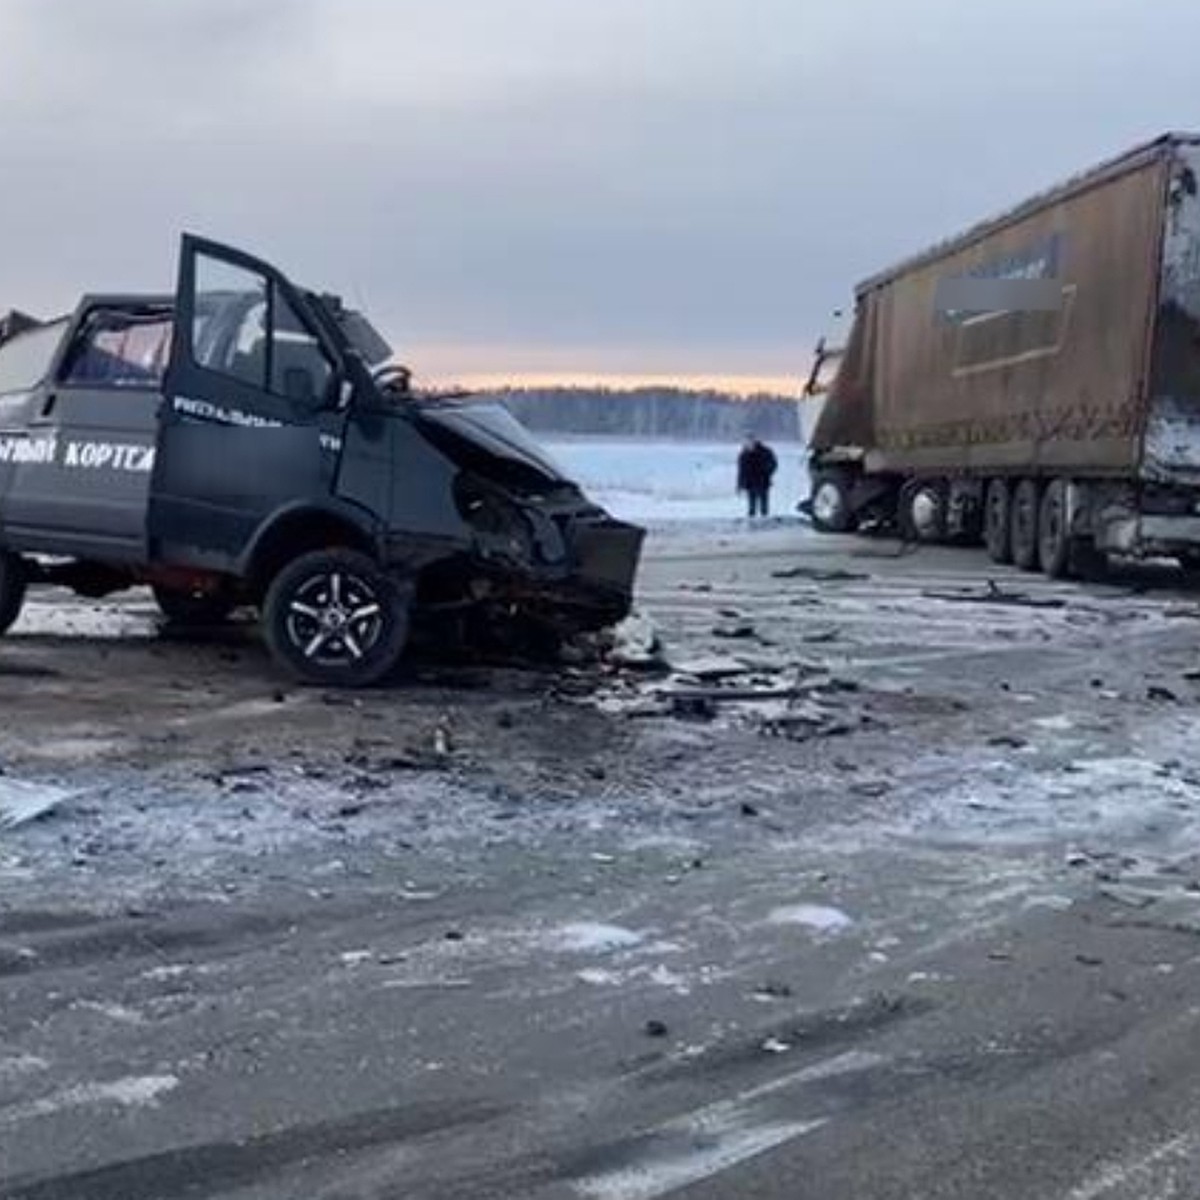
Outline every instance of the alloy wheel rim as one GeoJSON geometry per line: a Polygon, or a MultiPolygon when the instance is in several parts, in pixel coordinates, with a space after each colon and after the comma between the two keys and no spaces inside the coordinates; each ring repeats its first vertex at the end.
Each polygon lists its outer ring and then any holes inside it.
{"type": "Polygon", "coordinates": [[[366,580],[350,571],[339,569],[322,571],[306,578],[296,587],[288,601],[285,620],[287,635],[292,644],[305,660],[319,666],[350,666],[362,661],[378,643],[384,632],[384,608],[374,588],[366,580]]]}

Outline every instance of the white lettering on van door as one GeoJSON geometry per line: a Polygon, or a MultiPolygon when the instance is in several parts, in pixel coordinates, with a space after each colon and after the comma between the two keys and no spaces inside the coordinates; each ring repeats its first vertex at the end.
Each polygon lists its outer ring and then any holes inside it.
{"type": "Polygon", "coordinates": [[[40,466],[57,466],[73,470],[114,471],[133,473],[148,473],[152,471],[155,459],[155,447],[132,443],[72,440],[61,444],[56,436],[32,438],[20,435],[0,435],[0,464],[40,466]]]}
{"type": "Polygon", "coordinates": [[[255,428],[282,428],[283,422],[257,414],[216,405],[207,401],[177,395],[171,404],[175,411],[184,415],[221,424],[255,428]]]}
{"type": "Polygon", "coordinates": [[[136,444],[86,441],[72,441],[67,443],[60,464],[68,469],[105,470],[138,473],[148,473],[153,467],[155,453],[154,448],[136,444]]]}
{"type": "Polygon", "coordinates": [[[55,437],[30,438],[25,436],[0,436],[0,463],[26,464],[35,465],[49,464],[55,461],[58,443],[55,437]]]}

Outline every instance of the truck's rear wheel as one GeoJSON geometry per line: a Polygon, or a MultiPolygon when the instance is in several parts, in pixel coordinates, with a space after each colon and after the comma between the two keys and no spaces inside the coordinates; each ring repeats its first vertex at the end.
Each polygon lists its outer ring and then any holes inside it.
{"type": "Polygon", "coordinates": [[[851,508],[850,497],[850,479],[844,472],[828,471],[817,475],[813,482],[811,512],[813,527],[823,532],[840,533],[852,532],[857,523],[851,508]]]}
{"type": "Polygon", "coordinates": [[[0,552],[0,634],[7,632],[18,618],[22,609],[28,582],[28,574],[24,563],[19,556],[8,552],[0,552]]]}
{"type": "Polygon", "coordinates": [[[1012,555],[1014,564],[1025,570],[1037,570],[1039,557],[1039,514],[1040,502],[1039,487],[1036,480],[1027,478],[1017,484],[1012,497],[1011,528],[1012,555]]]}
{"type": "Polygon", "coordinates": [[[984,535],[988,555],[993,562],[1003,564],[1012,562],[1011,495],[1008,480],[998,476],[988,482],[985,496],[984,535]]]}
{"type": "Polygon", "coordinates": [[[218,624],[226,620],[237,605],[237,599],[232,587],[220,587],[210,592],[175,589],[153,584],[152,591],[156,602],[160,610],[170,623],[181,626],[202,626],[218,624]]]}
{"type": "Polygon", "coordinates": [[[1066,480],[1057,477],[1049,482],[1041,497],[1038,520],[1038,540],[1040,561],[1043,572],[1051,578],[1063,578],[1071,575],[1072,559],[1072,542],[1068,506],[1068,485],[1066,480]]]}
{"type": "Polygon", "coordinates": [[[379,681],[394,669],[406,645],[409,631],[408,595],[367,556],[354,550],[338,549],[307,552],[282,569],[268,588],[262,616],[265,639],[275,659],[301,681],[329,686],[362,687],[379,681]]]}

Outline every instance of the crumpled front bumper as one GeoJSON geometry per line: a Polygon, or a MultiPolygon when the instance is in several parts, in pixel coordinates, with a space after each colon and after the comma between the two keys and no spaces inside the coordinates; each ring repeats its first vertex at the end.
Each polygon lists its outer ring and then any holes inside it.
{"type": "Polygon", "coordinates": [[[596,619],[588,628],[601,628],[623,620],[631,609],[645,532],[642,528],[606,517],[575,523],[568,538],[575,567],[565,583],[577,602],[584,608],[594,610],[596,619]]]}

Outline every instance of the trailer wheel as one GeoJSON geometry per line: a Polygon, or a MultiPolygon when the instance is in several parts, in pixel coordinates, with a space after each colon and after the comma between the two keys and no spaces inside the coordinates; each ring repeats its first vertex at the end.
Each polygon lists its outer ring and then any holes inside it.
{"type": "Polygon", "coordinates": [[[1042,495],[1039,508],[1038,527],[1039,556],[1043,573],[1052,578],[1066,578],[1072,573],[1072,539],[1069,524],[1068,499],[1068,485],[1066,479],[1056,478],[1047,485],[1042,495]]]}
{"type": "Polygon", "coordinates": [[[327,686],[363,687],[378,682],[395,668],[407,644],[409,629],[409,597],[399,584],[364,554],[346,548],[308,552],[285,566],[271,583],[265,601],[262,620],[265,639],[276,661],[301,681],[327,686]]]}
{"type": "Polygon", "coordinates": [[[1013,562],[1023,570],[1037,570],[1039,557],[1039,517],[1040,499],[1038,482],[1027,477],[1017,484],[1012,497],[1011,533],[1013,562]]]}
{"type": "Polygon", "coordinates": [[[984,535],[988,555],[993,562],[1003,564],[1012,562],[1011,495],[1008,479],[997,477],[988,481],[985,498],[984,535]]]}
{"type": "Polygon", "coordinates": [[[822,532],[839,533],[852,532],[858,524],[851,508],[850,497],[850,480],[846,473],[837,471],[828,471],[818,474],[814,480],[810,508],[813,527],[822,532]]]}
{"type": "Polygon", "coordinates": [[[7,552],[0,552],[0,634],[7,632],[18,618],[22,609],[28,582],[28,573],[24,562],[18,555],[7,552]]]}
{"type": "Polygon", "coordinates": [[[948,489],[944,481],[937,479],[913,479],[906,482],[901,489],[898,506],[899,521],[902,535],[908,541],[927,543],[939,542],[945,539],[947,522],[948,489]]]}
{"type": "Polygon", "coordinates": [[[152,591],[159,609],[170,624],[186,627],[205,626],[219,624],[227,619],[237,605],[236,597],[231,587],[222,587],[212,592],[192,591],[168,588],[161,585],[152,585],[152,591]]]}

